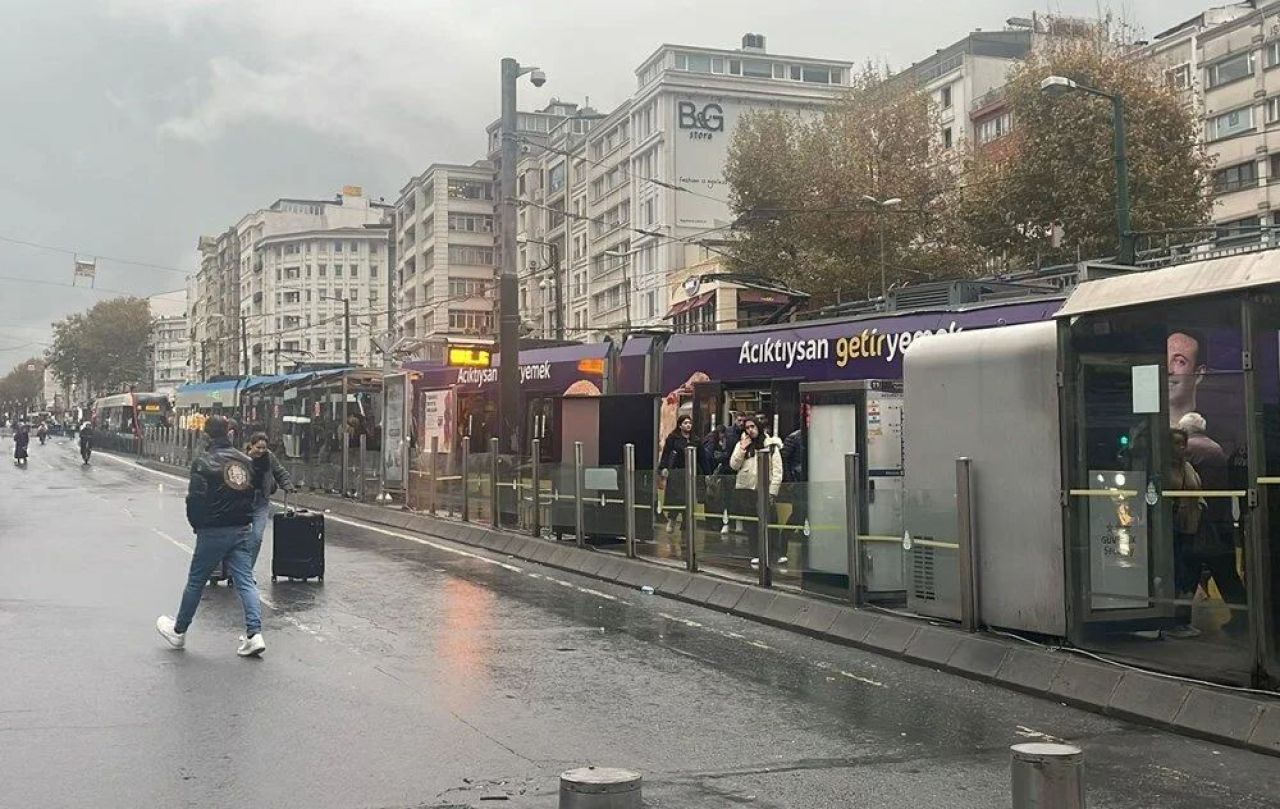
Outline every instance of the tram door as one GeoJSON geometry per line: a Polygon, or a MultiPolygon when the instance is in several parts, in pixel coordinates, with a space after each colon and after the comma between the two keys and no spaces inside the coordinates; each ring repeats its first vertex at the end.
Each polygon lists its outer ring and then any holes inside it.
{"type": "MultiPolygon", "coordinates": [[[[714,427],[725,424],[725,415],[723,411],[725,385],[719,382],[695,383],[692,406],[692,414],[694,421],[693,434],[700,438],[705,437],[714,427]]],[[[660,441],[665,438],[664,434],[659,436],[660,441]]]]}

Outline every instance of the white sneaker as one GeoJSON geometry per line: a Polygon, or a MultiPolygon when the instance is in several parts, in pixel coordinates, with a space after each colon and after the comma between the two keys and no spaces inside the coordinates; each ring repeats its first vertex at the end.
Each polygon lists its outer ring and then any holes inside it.
{"type": "Polygon", "coordinates": [[[156,628],[159,634],[175,649],[180,649],[184,647],[185,643],[185,633],[178,633],[175,629],[175,621],[172,617],[166,616],[160,616],[156,622],[156,628]]]}
{"type": "Polygon", "coordinates": [[[237,649],[237,654],[244,657],[253,656],[259,656],[266,650],[266,644],[260,632],[248,638],[240,637],[240,644],[237,649]]]}
{"type": "Polygon", "coordinates": [[[750,563],[752,567],[759,567],[760,561],[758,557],[753,557],[750,563]]]}
{"type": "Polygon", "coordinates": [[[789,560],[787,556],[782,556],[777,560],[777,564],[782,565],[786,565],[789,560]]]}

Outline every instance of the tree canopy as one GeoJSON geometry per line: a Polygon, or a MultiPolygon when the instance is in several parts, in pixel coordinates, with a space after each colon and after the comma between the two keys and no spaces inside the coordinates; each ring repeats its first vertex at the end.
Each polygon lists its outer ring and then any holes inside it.
{"type": "Polygon", "coordinates": [[[122,297],[100,302],[85,312],[72,315],[53,325],[54,340],[46,358],[61,382],[68,383],[85,381],[91,394],[109,393],[139,384],[145,379],[147,348],[152,323],[148,303],[144,298],[122,297]]]}
{"type": "Polygon", "coordinates": [[[879,292],[880,236],[883,227],[889,286],[941,278],[986,275],[994,271],[1115,254],[1118,245],[1111,103],[1080,91],[1051,97],[1038,88],[1044,77],[1058,74],[1125,99],[1132,225],[1136,232],[1201,226],[1208,221],[1212,202],[1203,189],[1212,163],[1199,143],[1195,110],[1145,62],[1101,36],[1050,38],[1011,70],[1004,92],[1013,131],[991,145],[960,142],[945,150],[936,108],[908,73],[887,79],[870,66],[855,76],[846,97],[821,114],[793,115],[768,110],[742,116],[731,145],[726,171],[741,238],[732,245],[734,270],[776,278],[810,293],[817,305],[879,292]],[[896,208],[882,210],[871,200],[902,199],[896,208]]]}
{"type": "Polygon", "coordinates": [[[43,400],[44,361],[39,358],[30,358],[19,363],[0,379],[0,401],[10,407],[22,406],[29,407],[41,404],[43,400]]]}
{"type": "Polygon", "coordinates": [[[1093,39],[1058,39],[1032,53],[1011,72],[1004,92],[1014,122],[1008,145],[996,150],[971,149],[953,200],[957,237],[992,256],[1004,256],[1012,263],[1047,262],[1116,255],[1119,239],[1116,221],[1116,178],[1112,105],[1107,99],[1077,91],[1054,96],[1040,90],[1041,80],[1052,75],[1064,76],[1082,85],[1124,97],[1132,229],[1139,232],[1200,226],[1208,221],[1213,200],[1203,190],[1211,163],[1199,141],[1195,110],[1144,61],[1133,57],[1120,48],[1093,39]],[[1058,246],[1042,226],[1054,222],[1061,224],[1058,246]]]}
{"type": "Polygon", "coordinates": [[[885,238],[889,282],[950,272],[940,264],[949,251],[934,242],[930,229],[938,198],[952,183],[950,172],[935,154],[936,112],[916,85],[898,80],[886,81],[881,72],[869,66],[854,75],[849,93],[821,115],[797,116],[774,111],[750,113],[740,120],[725,168],[733,205],[745,237],[734,246],[736,270],[777,278],[812,293],[814,303],[826,303],[879,291],[881,227],[885,238]],[[873,201],[900,198],[901,205],[881,210],[873,201]]]}

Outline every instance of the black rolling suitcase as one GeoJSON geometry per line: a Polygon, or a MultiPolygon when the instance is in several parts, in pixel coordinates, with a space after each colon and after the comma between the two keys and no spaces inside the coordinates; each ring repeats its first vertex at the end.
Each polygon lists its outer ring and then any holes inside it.
{"type": "Polygon", "coordinates": [[[273,514],[273,548],[271,570],[273,582],[279,577],[304,580],[312,578],[323,580],[325,571],[324,542],[324,515],[304,509],[296,509],[288,507],[286,495],[283,512],[273,514]]]}

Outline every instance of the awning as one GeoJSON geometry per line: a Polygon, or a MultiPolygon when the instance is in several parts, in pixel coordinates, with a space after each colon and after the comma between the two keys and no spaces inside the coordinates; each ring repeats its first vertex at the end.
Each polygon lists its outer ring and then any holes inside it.
{"type": "Polygon", "coordinates": [[[175,394],[174,406],[178,408],[199,407],[206,408],[215,406],[232,407],[237,404],[237,391],[243,386],[245,379],[233,379],[218,382],[196,383],[184,385],[178,388],[175,394]]]}
{"type": "Polygon", "coordinates": [[[1223,293],[1272,284],[1280,284],[1280,252],[1264,251],[1195,262],[1151,271],[1136,271],[1132,274],[1081,283],[1070,295],[1055,317],[1069,317],[1154,303],[1223,293]]]}
{"type": "Polygon", "coordinates": [[[714,298],[715,294],[715,290],[704,292],[696,296],[674,304],[664,319],[669,319],[683,313],[700,307],[706,304],[714,298]]]}

